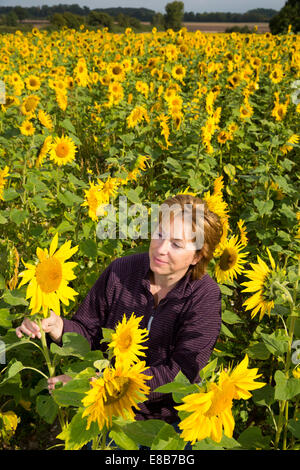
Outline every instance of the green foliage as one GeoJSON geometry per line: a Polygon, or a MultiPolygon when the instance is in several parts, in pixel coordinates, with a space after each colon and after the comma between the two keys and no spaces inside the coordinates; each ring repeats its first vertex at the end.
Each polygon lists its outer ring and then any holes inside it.
{"type": "Polygon", "coordinates": [[[166,12],[164,16],[164,21],[165,29],[172,29],[175,31],[179,31],[180,28],[182,23],[184,10],[184,3],[180,1],[173,1],[175,2],[168,3],[166,4],[165,9],[166,12]]]}
{"type": "Polygon", "coordinates": [[[272,34],[284,34],[288,32],[289,25],[291,26],[293,33],[300,33],[300,4],[299,0],[287,0],[283,8],[279,12],[278,14],[271,18],[269,24],[272,34]]]}

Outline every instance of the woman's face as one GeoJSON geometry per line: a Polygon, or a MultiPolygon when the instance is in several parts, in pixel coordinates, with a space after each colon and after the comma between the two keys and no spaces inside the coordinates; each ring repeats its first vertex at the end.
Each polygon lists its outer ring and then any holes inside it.
{"type": "Polygon", "coordinates": [[[162,276],[170,276],[175,275],[177,279],[180,279],[187,271],[190,265],[193,265],[197,263],[201,257],[200,253],[197,256],[192,240],[192,231],[188,224],[183,222],[181,216],[177,216],[168,224],[160,223],[153,234],[150,245],[149,252],[151,270],[156,274],[162,276]]]}

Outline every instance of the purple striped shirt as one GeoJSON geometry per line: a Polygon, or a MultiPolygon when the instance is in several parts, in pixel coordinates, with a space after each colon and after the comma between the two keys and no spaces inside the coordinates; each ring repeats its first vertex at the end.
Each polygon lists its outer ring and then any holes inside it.
{"type": "Polygon", "coordinates": [[[207,364],[219,334],[221,325],[221,294],[218,284],[206,273],[200,280],[191,280],[189,271],[155,307],[154,297],[150,291],[150,265],[148,253],[138,253],[114,260],[103,272],[89,292],[72,319],[64,319],[64,332],[75,332],[83,335],[89,342],[92,349],[101,349],[100,342],[102,338],[102,327],[113,328],[122,320],[124,313],[128,319],[134,311],[135,316],[141,316],[140,328],[149,328],[149,338],[143,345],[147,346],[146,355],[146,363],[149,368],[145,373],[154,377],[146,383],[152,390],[147,400],[139,405],[140,409],[136,414],[136,419],[147,419],[152,418],[163,419],[168,422],[174,422],[177,418],[171,394],[152,392],[159,386],[172,381],[180,370],[193,383],[199,381],[199,371],[207,364]]]}

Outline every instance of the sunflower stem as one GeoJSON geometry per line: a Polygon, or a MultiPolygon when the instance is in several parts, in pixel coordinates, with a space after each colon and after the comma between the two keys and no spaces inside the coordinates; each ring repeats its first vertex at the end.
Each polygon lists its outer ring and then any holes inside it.
{"type": "Polygon", "coordinates": [[[108,432],[106,428],[106,427],[105,425],[102,432],[101,443],[101,450],[105,450],[106,448],[106,440],[108,432]]]}
{"type": "Polygon", "coordinates": [[[275,450],[278,450],[278,447],[281,434],[283,426],[284,416],[284,411],[286,403],[286,400],[282,400],[280,404],[280,410],[278,422],[278,425],[275,438],[275,444],[274,446],[275,450]]]}
{"type": "Polygon", "coordinates": [[[52,363],[50,358],[49,351],[47,344],[45,332],[42,327],[41,319],[39,318],[38,317],[38,322],[40,329],[41,336],[41,340],[43,351],[43,352],[46,362],[48,369],[50,378],[51,377],[53,377],[55,373],[55,368],[52,363]]]}

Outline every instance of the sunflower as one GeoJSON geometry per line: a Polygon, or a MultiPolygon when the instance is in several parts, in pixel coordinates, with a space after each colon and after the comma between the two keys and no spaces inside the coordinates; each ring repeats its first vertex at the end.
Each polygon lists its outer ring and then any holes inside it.
{"type": "Polygon", "coordinates": [[[64,111],[66,110],[68,103],[68,97],[66,91],[56,91],[56,101],[60,109],[64,111]]]}
{"type": "Polygon", "coordinates": [[[31,95],[26,98],[23,101],[21,105],[21,113],[27,116],[31,116],[35,111],[37,106],[40,101],[40,99],[38,96],[34,95],[31,95]]]}
{"type": "Polygon", "coordinates": [[[116,82],[113,82],[109,84],[108,89],[109,93],[115,97],[113,98],[117,98],[118,100],[118,101],[122,99],[124,95],[124,91],[122,86],[120,83],[116,82]]]}
{"type": "Polygon", "coordinates": [[[280,148],[280,149],[284,155],[291,151],[294,147],[294,145],[298,145],[300,137],[298,134],[292,134],[290,138],[288,140],[285,145],[280,148]]]}
{"type": "Polygon", "coordinates": [[[51,117],[49,114],[42,110],[39,110],[38,114],[38,118],[41,124],[49,130],[52,130],[53,128],[53,124],[51,118],[51,117]]]}
{"type": "Polygon", "coordinates": [[[125,70],[122,64],[116,63],[117,62],[113,62],[109,64],[108,65],[107,72],[108,74],[113,80],[118,81],[124,81],[125,79],[125,70]]]}
{"type": "Polygon", "coordinates": [[[249,118],[251,117],[253,113],[253,109],[252,108],[249,104],[250,103],[244,103],[240,108],[240,118],[243,119],[249,118]]]}
{"type": "Polygon", "coordinates": [[[268,288],[268,281],[270,281],[272,274],[278,271],[273,258],[268,248],[267,251],[271,266],[271,270],[267,265],[257,254],[258,264],[250,263],[252,270],[245,271],[245,276],[251,280],[240,284],[246,287],[242,292],[254,292],[254,294],[242,304],[246,306],[246,310],[252,310],[251,314],[251,318],[254,318],[258,312],[260,312],[259,319],[260,321],[267,312],[269,316],[274,304],[274,299],[268,288]]]}
{"type": "Polygon", "coordinates": [[[108,177],[106,181],[103,184],[102,192],[105,200],[109,201],[109,199],[112,195],[114,197],[116,194],[117,189],[119,185],[118,178],[116,178],[108,177]]]}
{"type": "Polygon", "coordinates": [[[226,201],[224,201],[222,191],[224,187],[223,176],[219,176],[214,182],[214,189],[212,195],[209,191],[204,194],[203,198],[207,204],[210,211],[213,212],[219,216],[221,221],[222,227],[222,234],[221,238],[220,243],[222,243],[226,241],[229,229],[229,222],[228,207],[226,201]]]}
{"type": "Polygon", "coordinates": [[[122,321],[117,324],[115,331],[112,335],[112,341],[109,343],[108,348],[113,350],[113,353],[116,358],[117,364],[124,365],[125,367],[129,367],[134,363],[139,361],[138,356],[146,356],[142,349],[148,349],[140,344],[148,340],[148,329],[140,329],[139,326],[142,317],[136,317],[133,313],[127,322],[125,314],[124,315],[122,321]]]}
{"type": "Polygon", "coordinates": [[[34,135],[35,131],[35,129],[32,123],[29,119],[26,119],[22,124],[20,127],[20,131],[23,135],[27,136],[31,136],[34,135]]]}
{"type": "Polygon", "coordinates": [[[0,170],[0,200],[4,200],[3,197],[3,191],[5,184],[6,181],[5,180],[9,175],[9,168],[8,166],[4,166],[6,167],[2,170],[0,170]]]}
{"type": "Polygon", "coordinates": [[[169,117],[168,116],[164,114],[160,114],[157,118],[158,121],[161,129],[161,135],[165,138],[166,148],[173,145],[169,142],[170,130],[168,124],[169,117]]]}
{"type": "Polygon", "coordinates": [[[32,91],[40,90],[41,84],[40,78],[34,75],[31,75],[24,80],[27,88],[28,89],[32,91]]]}
{"type": "Polygon", "coordinates": [[[38,259],[37,265],[35,265],[23,262],[27,269],[18,275],[23,278],[19,284],[19,288],[29,282],[26,294],[26,299],[31,298],[29,308],[32,314],[40,313],[41,309],[43,314],[46,318],[50,309],[60,316],[60,301],[69,306],[69,300],[74,300],[74,296],[79,294],[68,285],[68,282],[76,278],[73,272],[73,270],[77,263],[71,262],[64,262],[68,259],[78,250],[78,246],[71,248],[71,241],[67,241],[57,251],[58,239],[58,234],[56,234],[51,242],[49,250],[45,249],[37,248],[36,252],[38,259]]]}
{"type": "Polygon", "coordinates": [[[248,356],[231,372],[221,371],[217,382],[210,382],[197,393],[191,394],[183,398],[183,404],[175,407],[178,411],[184,411],[191,414],[179,423],[179,427],[182,431],[182,437],[185,441],[189,441],[193,444],[197,441],[209,437],[216,442],[220,442],[222,438],[222,433],[231,438],[233,434],[235,423],[232,413],[232,407],[233,399],[247,399],[252,396],[248,391],[263,387],[266,383],[256,382],[253,381],[261,375],[257,375],[257,369],[248,369],[248,356]]]}
{"type": "Polygon", "coordinates": [[[225,144],[230,137],[230,134],[229,133],[225,131],[221,131],[218,135],[217,138],[218,142],[222,145],[225,144]]]}
{"type": "Polygon", "coordinates": [[[107,197],[105,199],[103,192],[103,182],[98,179],[98,184],[94,184],[93,182],[89,182],[90,188],[87,190],[85,190],[85,201],[81,205],[89,207],[89,217],[94,221],[96,221],[101,212],[101,208],[103,204],[107,204],[109,201],[107,197]]]}
{"type": "Polygon", "coordinates": [[[54,141],[51,145],[50,152],[50,158],[56,163],[60,166],[69,163],[75,159],[75,154],[77,150],[76,146],[72,140],[72,139],[67,136],[62,135],[64,136],[60,137],[55,137],[54,141]]]}
{"type": "Polygon", "coordinates": [[[139,123],[145,120],[149,123],[149,117],[146,109],[142,106],[138,106],[134,108],[126,119],[127,121],[127,126],[130,128],[134,127],[139,123]]]}
{"type": "Polygon", "coordinates": [[[280,83],[282,80],[284,75],[281,64],[276,64],[270,75],[270,78],[273,83],[280,83]]]}
{"type": "Polygon", "coordinates": [[[184,78],[186,74],[186,70],[183,66],[179,65],[177,65],[172,68],[172,74],[173,78],[178,80],[181,82],[183,82],[183,78],[184,78]]]}
{"type": "Polygon", "coordinates": [[[92,422],[97,422],[100,430],[105,426],[111,426],[113,417],[121,416],[124,418],[129,418],[134,419],[134,414],[133,407],[139,409],[138,404],[146,399],[146,395],[150,393],[150,388],[144,382],[152,378],[143,373],[147,369],[144,362],[139,362],[128,369],[119,366],[115,368],[110,367],[104,368],[103,376],[91,382],[91,389],[86,394],[82,401],[85,408],[83,412],[82,417],[88,416],[87,425],[87,431],[92,422]]]}
{"type": "Polygon", "coordinates": [[[251,398],[252,395],[249,390],[253,390],[261,388],[267,384],[260,382],[253,382],[263,374],[257,374],[258,370],[257,368],[248,369],[249,359],[246,354],[245,357],[233,370],[230,369],[226,372],[222,371],[219,378],[219,384],[222,386],[225,381],[230,381],[234,388],[233,399],[246,399],[251,398]]]}
{"type": "MultiPolygon", "coordinates": [[[[246,262],[245,258],[248,253],[242,251],[244,244],[240,241],[239,241],[237,236],[233,236],[228,240],[226,240],[218,245],[217,252],[220,257],[215,269],[216,278],[219,283],[227,282],[225,281],[229,280],[233,281],[242,271],[243,266],[246,262]]],[[[214,256],[218,256],[217,254],[214,256]]]]}
{"type": "Polygon", "coordinates": [[[149,87],[148,84],[142,81],[138,80],[135,85],[136,90],[141,93],[147,98],[148,98],[149,91],[149,87]]]}
{"type": "Polygon", "coordinates": [[[246,246],[248,242],[247,233],[247,231],[245,225],[245,221],[241,219],[237,222],[237,223],[240,233],[240,239],[242,244],[246,246]]]}
{"type": "Polygon", "coordinates": [[[241,79],[240,75],[237,73],[235,73],[228,77],[227,80],[230,86],[230,88],[235,88],[240,85],[241,79]]]}
{"type": "Polygon", "coordinates": [[[51,148],[52,136],[47,136],[41,148],[37,159],[35,165],[37,169],[42,163],[45,157],[51,148]]]}
{"type": "Polygon", "coordinates": [[[137,168],[143,171],[145,171],[147,167],[147,164],[148,160],[151,160],[151,157],[149,156],[139,155],[135,163],[134,168],[137,168]]]}

